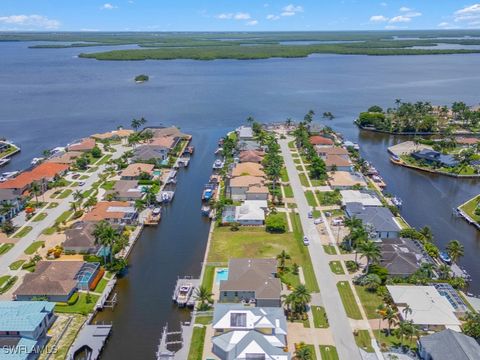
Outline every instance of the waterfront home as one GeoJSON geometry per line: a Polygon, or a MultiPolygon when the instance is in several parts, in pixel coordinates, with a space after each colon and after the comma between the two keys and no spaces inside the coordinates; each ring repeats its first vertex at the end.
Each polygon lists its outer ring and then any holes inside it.
{"type": "Polygon", "coordinates": [[[345,208],[346,213],[350,218],[355,217],[360,219],[372,238],[381,239],[398,238],[401,230],[401,227],[390,210],[386,207],[364,206],[360,203],[348,203],[345,208]]]}
{"type": "Polygon", "coordinates": [[[0,223],[11,219],[19,213],[23,209],[24,205],[24,199],[16,190],[10,189],[0,189],[0,223]]]}
{"type": "Polygon", "coordinates": [[[84,253],[82,254],[93,253],[97,253],[100,247],[100,245],[96,243],[93,233],[95,229],[95,223],[89,222],[80,221],[73,224],[69,229],[65,230],[65,235],[66,239],[62,245],[65,252],[84,253]]]}
{"type": "Polygon", "coordinates": [[[143,187],[139,186],[138,181],[136,180],[120,180],[115,182],[114,186],[112,190],[107,192],[107,194],[111,194],[114,199],[120,201],[134,201],[139,200],[145,197],[145,192],[143,191],[143,187]]]}
{"type": "Polygon", "coordinates": [[[401,320],[407,320],[418,326],[424,330],[438,331],[448,328],[459,332],[461,323],[457,317],[454,308],[447,298],[441,295],[434,286],[391,285],[386,286],[394,302],[398,309],[401,320]],[[411,313],[403,311],[407,306],[411,309],[411,313]]]}
{"type": "Polygon", "coordinates": [[[480,141],[480,139],[479,138],[469,137],[459,137],[455,139],[456,143],[460,146],[468,147],[469,146],[477,145],[480,141]]]}
{"type": "Polygon", "coordinates": [[[120,140],[126,138],[128,138],[132,133],[133,135],[134,131],[129,129],[124,129],[120,128],[120,129],[108,132],[96,134],[91,135],[90,137],[97,140],[120,140]]]}
{"type": "Polygon", "coordinates": [[[337,189],[342,190],[347,189],[351,189],[355,187],[366,187],[367,185],[362,175],[360,174],[350,172],[346,171],[337,171],[333,172],[328,172],[328,181],[330,185],[333,189],[337,189]]]}
{"type": "Polygon", "coordinates": [[[87,222],[94,222],[107,221],[112,224],[121,225],[136,225],[138,218],[138,214],[136,210],[133,205],[129,202],[123,201],[102,201],[97,203],[91,211],[84,215],[83,220],[87,222]]]}
{"type": "Polygon", "coordinates": [[[263,170],[263,166],[257,163],[251,162],[242,162],[244,163],[239,163],[232,169],[231,173],[231,177],[235,177],[249,175],[257,177],[264,177],[265,179],[266,175],[263,170]]]}
{"type": "Polygon", "coordinates": [[[226,206],[222,215],[222,221],[224,224],[233,223],[237,223],[244,226],[260,226],[264,224],[265,220],[265,212],[268,206],[267,201],[265,200],[246,200],[242,205],[236,206],[226,206]]]}
{"type": "Polygon", "coordinates": [[[239,140],[253,140],[254,136],[254,133],[252,127],[248,126],[240,126],[240,127],[236,129],[237,136],[239,140]]]}
{"type": "Polygon", "coordinates": [[[337,155],[333,154],[331,155],[327,155],[324,161],[326,166],[327,171],[341,171],[350,172],[352,169],[352,163],[349,158],[346,158],[340,155],[337,155]]]}
{"type": "Polygon", "coordinates": [[[133,163],[131,164],[130,164],[122,171],[120,175],[122,180],[139,180],[141,176],[145,176],[151,178],[153,174],[154,165],[150,164],[138,163],[133,163]]]}
{"type": "Polygon", "coordinates": [[[26,301],[38,298],[44,298],[54,302],[67,302],[74,293],[78,290],[91,290],[90,286],[94,281],[100,269],[99,263],[87,263],[83,261],[39,261],[36,265],[34,273],[29,273],[24,276],[22,284],[13,292],[15,300],[26,301]]]}
{"type": "Polygon", "coordinates": [[[248,150],[244,151],[241,151],[239,155],[239,161],[240,163],[249,162],[258,163],[258,164],[262,163],[264,155],[266,154],[262,151],[254,150],[248,150]]]}
{"type": "Polygon", "coordinates": [[[448,154],[446,155],[434,150],[422,150],[417,152],[413,152],[411,155],[414,159],[425,162],[432,165],[450,167],[456,167],[459,163],[453,156],[448,154]]]}
{"type": "Polygon", "coordinates": [[[315,136],[311,136],[309,139],[310,144],[316,147],[330,147],[334,145],[334,141],[331,139],[323,136],[317,135],[313,135],[315,136]]]}
{"type": "Polygon", "coordinates": [[[413,152],[415,152],[423,150],[432,150],[432,146],[427,145],[419,143],[410,140],[388,147],[388,152],[398,157],[411,154],[413,152]]]}
{"type": "Polygon", "coordinates": [[[318,155],[324,160],[326,160],[327,156],[334,155],[339,156],[346,159],[349,159],[349,154],[347,150],[345,148],[336,146],[331,146],[327,147],[323,146],[315,146],[315,149],[318,155]]]}
{"type": "MultiPolygon", "coordinates": [[[[176,139],[177,143],[180,139],[190,139],[191,135],[183,133],[176,127],[175,126],[165,127],[162,126],[156,127],[151,126],[146,128],[141,132],[145,132],[148,131],[152,132],[154,138],[160,138],[164,137],[166,138],[170,137],[171,138],[176,139]]],[[[175,146],[176,144],[172,145],[175,146]]]]}
{"type": "Polygon", "coordinates": [[[240,140],[239,142],[238,140],[237,147],[238,151],[262,151],[264,150],[262,146],[259,142],[250,140],[240,140]]]}
{"type": "Polygon", "coordinates": [[[61,164],[46,162],[44,162],[32,169],[21,173],[15,177],[4,182],[0,183],[0,189],[14,189],[17,193],[22,194],[27,191],[34,182],[38,184],[42,193],[48,189],[48,183],[65,174],[68,170],[69,166],[65,164],[61,164]]]}
{"type": "Polygon", "coordinates": [[[341,190],[340,192],[342,199],[342,205],[345,206],[349,203],[360,203],[363,207],[372,206],[382,206],[382,203],[374,191],[368,190],[341,190]]]}
{"type": "Polygon", "coordinates": [[[418,352],[422,360],[475,360],[479,358],[480,354],[480,345],[475,339],[462,333],[449,329],[447,329],[440,332],[425,336],[421,336],[418,341],[418,352]]]}
{"type": "Polygon", "coordinates": [[[25,360],[37,359],[39,353],[39,349],[43,348],[48,340],[47,333],[56,318],[54,314],[55,303],[44,301],[0,301],[0,312],[1,316],[0,325],[0,359],[25,360]]]}
{"type": "Polygon", "coordinates": [[[70,151],[66,152],[63,152],[59,153],[45,161],[48,162],[62,164],[70,165],[76,162],[77,158],[81,157],[84,153],[80,151],[70,151]]]}
{"type": "Polygon", "coordinates": [[[169,157],[168,156],[170,150],[168,147],[157,145],[153,145],[150,144],[146,145],[142,145],[133,150],[133,160],[139,163],[143,162],[154,163],[158,166],[169,157]]]}
{"type": "Polygon", "coordinates": [[[380,245],[381,255],[380,265],[386,268],[390,276],[395,277],[407,277],[415,273],[420,268],[423,263],[434,262],[426,253],[422,245],[418,242],[410,239],[400,238],[392,238],[390,239],[384,239],[380,245]]]}
{"type": "Polygon", "coordinates": [[[213,346],[212,352],[222,360],[251,359],[263,359],[288,360],[291,358],[289,353],[284,350],[287,348],[287,324],[283,309],[280,307],[246,307],[240,304],[222,304],[220,303],[215,306],[212,326],[214,333],[212,339],[213,346]]]}
{"type": "Polygon", "coordinates": [[[68,151],[88,152],[90,151],[96,146],[96,142],[95,139],[91,138],[84,138],[78,142],[68,145],[67,148],[68,151]]]}
{"type": "Polygon", "coordinates": [[[249,304],[254,304],[258,307],[281,307],[281,295],[282,287],[280,279],[277,276],[277,260],[273,258],[260,259],[258,258],[238,258],[236,259],[230,259],[228,267],[228,276],[227,280],[221,280],[219,286],[220,294],[219,301],[224,303],[229,302],[237,303],[242,302],[249,304]]]}
{"type": "Polygon", "coordinates": [[[230,179],[228,189],[227,187],[228,195],[232,200],[236,201],[253,200],[268,200],[268,190],[265,186],[265,178],[247,175],[245,176],[240,176],[230,179]]]}

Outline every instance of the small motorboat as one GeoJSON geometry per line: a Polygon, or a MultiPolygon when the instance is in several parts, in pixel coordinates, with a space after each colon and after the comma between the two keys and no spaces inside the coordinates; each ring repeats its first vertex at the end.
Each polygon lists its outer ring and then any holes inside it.
{"type": "Polygon", "coordinates": [[[161,208],[159,207],[157,207],[152,210],[152,215],[155,216],[159,216],[161,213],[161,208]]]}
{"type": "Polygon", "coordinates": [[[393,197],[391,200],[393,204],[397,207],[401,207],[403,205],[403,201],[399,198],[397,197],[393,197]]]}
{"type": "Polygon", "coordinates": [[[0,166],[4,166],[8,164],[10,162],[10,158],[2,158],[4,159],[0,159],[0,166]]]}
{"type": "Polygon", "coordinates": [[[34,166],[38,164],[44,160],[44,158],[43,157],[39,157],[37,158],[33,158],[31,162],[31,165],[34,166]]]}
{"type": "Polygon", "coordinates": [[[451,265],[452,261],[449,255],[445,251],[441,251],[439,254],[440,259],[447,264],[451,265]]]}
{"type": "Polygon", "coordinates": [[[213,165],[213,169],[222,169],[224,165],[224,161],[220,160],[222,159],[219,159],[215,160],[215,161],[213,165]]]}
{"type": "Polygon", "coordinates": [[[176,295],[176,302],[180,307],[185,306],[186,306],[189,300],[192,295],[193,291],[194,288],[192,284],[187,284],[180,286],[176,295]]]}
{"type": "Polygon", "coordinates": [[[202,206],[201,211],[202,215],[205,216],[209,216],[211,211],[211,210],[210,206],[206,205],[204,206],[202,206]]]}

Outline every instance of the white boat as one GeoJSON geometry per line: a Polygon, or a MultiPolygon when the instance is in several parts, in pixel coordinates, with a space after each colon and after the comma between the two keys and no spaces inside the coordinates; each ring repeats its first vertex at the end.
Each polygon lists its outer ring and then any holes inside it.
{"type": "Polygon", "coordinates": [[[2,174],[2,178],[3,177],[7,179],[9,179],[14,177],[20,172],[18,171],[13,171],[9,172],[5,172],[2,174]]]}
{"type": "Polygon", "coordinates": [[[32,166],[36,165],[44,160],[44,158],[43,157],[39,157],[37,158],[33,158],[31,162],[31,165],[34,165],[32,166]]]}
{"type": "Polygon", "coordinates": [[[10,162],[10,158],[3,158],[5,159],[0,159],[0,166],[4,166],[10,162]]]}
{"type": "Polygon", "coordinates": [[[403,205],[403,201],[399,198],[397,197],[393,197],[391,200],[394,205],[398,207],[401,207],[403,205]]]}
{"type": "Polygon", "coordinates": [[[194,288],[195,287],[191,284],[185,284],[181,286],[180,286],[177,293],[176,294],[176,303],[180,306],[186,306],[189,300],[192,295],[194,288]]]}
{"type": "Polygon", "coordinates": [[[152,215],[154,216],[156,216],[160,215],[161,211],[161,208],[160,207],[156,207],[158,208],[154,208],[152,211],[152,215]]]}
{"type": "Polygon", "coordinates": [[[213,165],[213,169],[222,169],[224,165],[224,163],[221,159],[217,159],[217,161],[216,159],[213,165]]]}

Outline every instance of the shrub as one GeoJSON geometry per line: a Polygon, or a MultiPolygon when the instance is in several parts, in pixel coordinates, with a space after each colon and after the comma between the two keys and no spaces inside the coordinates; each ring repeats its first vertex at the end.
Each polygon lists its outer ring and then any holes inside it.
{"type": "Polygon", "coordinates": [[[352,260],[347,260],[345,264],[346,264],[347,270],[351,273],[355,272],[357,271],[359,267],[358,263],[352,260]]]}
{"type": "Polygon", "coordinates": [[[372,264],[369,268],[369,274],[374,274],[378,276],[383,284],[384,284],[388,277],[388,269],[384,267],[380,266],[376,264],[372,264]]]}
{"type": "Polygon", "coordinates": [[[275,233],[284,233],[286,230],[286,222],[283,214],[277,213],[279,214],[271,214],[267,217],[266,222],[266,229],[268,232],[275,233]]]}

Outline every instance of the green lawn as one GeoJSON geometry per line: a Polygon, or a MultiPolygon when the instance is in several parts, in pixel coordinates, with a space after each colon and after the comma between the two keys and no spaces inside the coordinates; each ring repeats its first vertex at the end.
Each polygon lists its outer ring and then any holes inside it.
{"type": "Polygon", "coordinates": [[[55,221],[56,224],[60,224],[68,220],[73,213],[73,211],[72,210],[68,210],[61,214],[55,221]]]}
{"type": "Polygon", "coordinates": [[[3,275],[5,276],[1,276],[0,279],[0,288],[4,286],[6,282],[10,279],[10,275],[3,275]]]}
{"type": "Polygon", "coordinates": [[[87,294],[82,292],[79,295],[78,299],[75,304],[71,305],[66,305],[57,303],[55,307],[55,312],[60,313],[78,313],[84,315],[86,315],[92,311],[99,297],[98,295],[90,294],[90,301],[91,302],[87,303],[87,294]]]}
{"type": "Polygon", "coordinates": [[[112,190],[114,188],[116,181],[108,181],[104,182],[101,186],[101,188],[102,188],[106,190],[112,190]]]}
{"type": "Polygon", "coordinates": [[[107,163],[110,159],[113,156],[111,155],[106,155],[102,157],[95,165],[103,165],[107,163]]]}
{"type": "Polygon", "coordinates": [[[323,192],[323,191],[317,193],[317,197],[321,205],[323,206],[338,205],[341,201],[341,196],[340,192],[333,191],[329,191],[323,192]]]}
{"type": "Polygon", "coordinates": [[[38,214],[31,220],[34,222],[38,222],[44,220],[48,215],[48,213],[43,212],[38,214]]]}
{"type": "Polygon", "coordinates": [[[85,180],[89,178],[89,175],[84,175],[80,176],[79,180],[85,180]]]}
{"type": "Polygon", "coordinates": [[[295,162],[293,163],[297,164],[301,164],[301,159],[300,158],[296,158],[292,160],[295,162]]]}
{"type": "Polygon", "coordinates": [[[305,344],[304,347],[308,348],[310,351],[310,358],[307,359],[309,360],[315,360],[317,359],[316,356],[314,345],[309,344],[305,344]]]}
{"type": "Polygon", "coordinates": [[[288,147],[291,149],[295,149],[296,148],[295,141],[293,140],[288,143],[288,147]]]}
{"type": "Polygon", "coordinates": [[[213,317],[214,316],[197,316],[195,319],[195,324],[207,325],[212,323],[213,317]]]}
{"type": "Polygon", "coordinates": [[[2,255],[6,253],[12,248],[14,247],[14,244],[10,243],[3,243],[5,244],[0,244],[0,255],[2,255]]]}
{"type": "Polygon", "coordinates": [[[194,327],[188,356],[188,360],[202,360],[203,350],[205,337],[206,329],[205,327],[194,327]]]}
{"type": "Polygon", "coordinates": [[[305,173],[300,173],[299,175],[300,181],[302,185],[302,186],[309,187],[310,185],[308,181],[307,177],[305,173]]]}
{"type": "Polygon", "coordinates": [[[358,346],[364,350],[368,352],[374,352],[374,350],[371,344],[371,339],[369,333],[368,335],[368,330],[358,330],[358,334],[356,336],[354,333],[355,340],[358,346]]]}
{"type": "Polygon", "coordinates": [[[202,281],[202,285],[207,289],[210,291],[211,291],[213,287],[213,283],[215,275],[215,271],[216,267],[214,266],[207,265],[205,268],[205,269],[202,281]]]}
{"type": "Polygon", "coordinates": [[[324,250],[326,254],[331,255],[336,255],[337,253],[335,247],[332,245],[323,245],[324,250]]]}
{"type": "Polygon", "coordinates": [[[102,278],[98,283],[94,290],[94,292],[98,293],[102,293],[103,292],[105,288],[109,281],[104,278],[102,278]]]}
{"type": "Polygon", "coordinates": [[[476,215],[475,211],[480,201],[480,196],[476,196],[476,197],[472,199],[459,208],[462,210],[476,222],[480,222],[480,216],[476,215]]]}
{"type": "Polygon", "coordinates": [[[314,327],[317,328],[328,328],[329,326],[328,319],[324,308],[320,306],[312,306],[311,308],[313,316],[314,327]]]}
{"type": "Polygon", "coordinates": [[[310,179],[312,184],[312,186],[316,187],[321,186],[327,185],[325,184],[327,183],[323,180],[314,179],[310,179]]]}
{"type": "Polygon", "coordinates": [[[286,199],[287,198],[293,198],[294,196],[292,188],[290,185],[285,185],[287,186],[283,186],[284,191],[286,199]]]}
{"type": "Polygon", "coordinates": [[[280,174],[281,180],[281,181],[285,182],[288,182],[289,180],[288,172],[287,171],[285,167],[284,166],[281,170],[280,174]]]}
{"type": "Polygon", "coordinates": [[[33,228],[30,226],[25,226],[13,236],[16,238],[22,238],[28,234],[33,228]]]}
{"type": "Polygon", "coordinates": [[[282,282],[283,283],[293,288],[294,288],[301,284],[300,279],[298,274],[294,274],[290,269],[286,269],[285,271],[280,274],[279,275],[282,282]]]}
{"type": "Polygon", "coordinates": [[[314,194],[311,190],[307,190],[305,193],[305,196],[307,200],[308,204],[308,205],[313,207],[317,206],[317,203],[314,194]]]}
{"type": "Polygon", "coordinates": [[[18,279],[18,277],[16,276],[5,275],[5,276],[0,277],[0,295],[5,293],[11,289],[18,279]]]}
{"type": "Polygon", "coordinates": [[[319,345],[321,354],[322,360],[339,360],[338,354],[336,348],[333,346],[323,345],[319,345]]]}
{"type": "Polygon", "coordinates": [[[25,249],[24,253],[28,255],[31,255],[35,253],[38,249],[44,245],[44,241],[37,241],[32,243],[25,249]]]}
{"type": "Polygon", "coordinates": [[[9,265],[9,268],[12,270],[18,270],[23,264],[26,260],[18,260],[9,265]]]}
{"type": "Polygon", "coordinates": [[[46,235],[50,235],[54,234],[57,230],[58,229],[54,226],[47,228],[45,228],[42,232],[42,234],[46,235]]]}
{"type": "Polygon", "coordinates": [[[375,312],[378,306],[384,303],[382,298],[375,293],[367,290],[362,286],[356,285],[355,288],[364,309],[368,318],[371,319],[379,318],[379,315],[375,312]]]}
{"type": "Polygon", "coordinates": [[[403,342],[393,334],[388,336],[386,331],[378,330],[373,330],[374,334],[380,345],[382,351],[386,350],[391,347],[397,347],[402,344],[409,347],[415,351],[417,347],[416,337],[411,340],[407,337],[403,338],[403,342]]]}
{"type": "Polygon", "coordinates": [[[354,319],[358,320],[362,319],[361,313],[357,304],[354,297],[353,292],[348,282],[342,281],[337,283],[337,288],[341,298],[348,317],[354,319]]]}
{"type": "Polygon", "coordinates": [[[48,206],[48,209],[52,209],[58,207],[59,203],[57,202],[50,202],[48,206]]]}
{"type": "Polygon", "coordinates": [[[61,194],[57,196],[57,199],[64,199],[70,195],[73,191],[72,189],[65,189],[61,194]]]}
{"type": "Polygon", "coordinates": [[[302,165],[298,165],[297,164],[296,169],[298,172],[303,172],[304,170],[303,166],[302,165]]]}
{"type": "Polygon", "coordinates": [[[342,265],[340,261],[330,261],[329,264],[331,270],[334,274],[341,275],[345,274],[344,269],[343,271],[342,265]]]}

